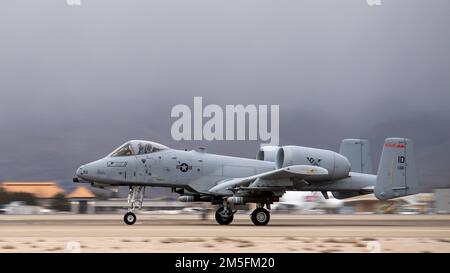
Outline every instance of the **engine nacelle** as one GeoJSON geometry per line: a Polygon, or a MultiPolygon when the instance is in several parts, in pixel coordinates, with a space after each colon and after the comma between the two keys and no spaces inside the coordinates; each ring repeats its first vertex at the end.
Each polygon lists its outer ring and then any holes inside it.
{"type": "MultiPolygon", "coordinates": [[[[319,166],[328,170],[328,175],[325,177],[320,177],[321,180],[326,179],[338,179],[348,177],[350,170],[350,164],[347,158],[333,151],[299,146],[283,146],[278,149],[276,160],[276,167],[279,168],[295,165],[308,165],[319,166]]],[[[313,181],[315,178],[311,178],[313,181]]]]}
{"type": "Polygon", "coordinates": [[[261,146],[259,150],[256,157],[257,160],[274,162],[276,161],[277,153],[280,148],[279,146],[261,146]]]}

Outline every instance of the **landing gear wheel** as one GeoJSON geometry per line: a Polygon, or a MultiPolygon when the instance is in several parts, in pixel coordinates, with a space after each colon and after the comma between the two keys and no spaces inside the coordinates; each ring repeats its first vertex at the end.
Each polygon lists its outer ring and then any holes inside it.
{"type": "Polygon", "coordinates": [[[132,212],[127,212],[124,216],[124,222],[128,225],[133,225],[136,221],[136,215],[132,212]]]}
{"type": "Polygon", "coordinates": [[[218,224],[222,225],[226,225],[230,224],[233,220],[233,214],[230,209],[226,209],[225,211],[225,207],[222,206],[218,208],[215,214],[215,217],[218,224]]]}
{"type": "Polygon", "coordinates": [[[267,225],[267,224],[270,220],[270,215],[269,211],[263,208],[257,208],[252,212],[251,217],[252,222],[256,225],[262,226],[263,225],[267,225]]]}

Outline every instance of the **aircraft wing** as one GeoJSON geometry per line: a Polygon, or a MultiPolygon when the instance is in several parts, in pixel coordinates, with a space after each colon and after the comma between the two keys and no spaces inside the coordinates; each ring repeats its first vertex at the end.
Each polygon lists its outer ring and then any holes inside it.
{"type": "Polygon", "coordinates": [[[220,182],[209,190],[209,193],[216,195],[232,195],[236,190],[259,191],[271,191],[283,189],[283,184],[278,184],[276,180],[291,179],[289,178],[303,179],[314,176],[328,175],[328,171],[324,168],[318,166],[302,165],[294,165],[270,171],[247,177],[228,179],[220,182]]]}

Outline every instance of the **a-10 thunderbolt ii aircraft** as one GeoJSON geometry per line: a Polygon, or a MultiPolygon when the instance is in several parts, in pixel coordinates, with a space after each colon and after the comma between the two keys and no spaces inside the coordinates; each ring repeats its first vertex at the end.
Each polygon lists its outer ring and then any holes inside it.
{"type": "Polygon", "coordinates": [[[337,200],[360,195],[374,193],[378,199],[383,200],[418,193],[418,188],[412,140],[403,138],[387,138],[384,144],[377,174],[369,174],[371,167],[367,140],[347,139],[342,141],[340,153],[327,150],[296,146],[264,146],[260,148],[256,159],[241,158],[207,153],[202,149],[198,151],[176,150],[151,141],[134,140],[127,142],[102,159],[86,164],[78,168],[74,182],[87,182],[96,187],[115,190],[120,186],[129,186],[128,200],[130,207],[124,218],[125,224],[132,225],[136,222],[135,208],[141,208],[146,187],[171,187],[173,191],[180,194],[179,201],[190,202],[208,202],[219,205],[215,215],[216,220],[219,224],[226,225],[231,223],[238,206],[249,203],[256,203],[256,208],[251,214],[251,219],[255,225],[266,225],[270,219],[270,206],[275,202],[287,191],[320,191],[327,199],[329,190],[337,200]]]}

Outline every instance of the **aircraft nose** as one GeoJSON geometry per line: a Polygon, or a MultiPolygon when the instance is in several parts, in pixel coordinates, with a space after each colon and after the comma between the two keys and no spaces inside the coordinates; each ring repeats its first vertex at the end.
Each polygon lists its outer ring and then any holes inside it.
{"type": "Polygon", "coordinates": [[[76,177],[81,179],[82,180],[89,181],[96,178],[96,176],[94,175],[99,167],[99,163],[102,163],[99,161],[95,161],[83,165],[78,168],[76,172],[76,177]]]}
{"type": "Polygon", "coordinates": [[[83,170],[84,165],[82,166],[81,166],[77,169],[76,174],[77,177],[82,178],[83,170]]]}

